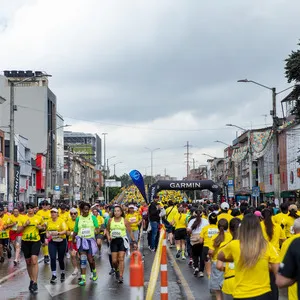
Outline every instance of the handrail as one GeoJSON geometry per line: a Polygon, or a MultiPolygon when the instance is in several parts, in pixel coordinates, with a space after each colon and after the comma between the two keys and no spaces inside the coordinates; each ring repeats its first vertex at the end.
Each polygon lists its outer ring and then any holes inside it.
{"type": "Polygon", "coordinates": [[[144,299],[148,300],[152,300],[155,291],[156,285],[157,282],[160,269],[161,260],[162,252],[162,246],[165,235],[165,230],[163,227],[160,232],[159,242],[153,263],[150,275],[150,278],[147,291],[146,298],[144,299]]]}

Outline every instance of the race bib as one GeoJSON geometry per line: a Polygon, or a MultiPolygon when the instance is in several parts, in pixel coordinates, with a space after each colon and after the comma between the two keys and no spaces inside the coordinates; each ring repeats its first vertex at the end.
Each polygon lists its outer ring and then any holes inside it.
{"type": "Polygon", "coordinates": [[[293,234],[295,233],[292,225],[290,228],[290,233],[293,234]]]}
{"type": "Polygon", "coordinates": [[[143,216],[147,216],[148,212],[146,211],[142,213],[143,216]]]}
{"type": "Polygon", "coordinates": [[[17,231],[17,224],[12,227],[12,231],[17,231]]]}
{"type": "Polygon", "coordinates": [[[58,236],[53,236],[52,239],[52,241],[56,242],[60,242],[64,240],[58,236]]]}
{"type": "Polygon", "coordinates": [[[218,234],[219,230],[216,228],[211,228],[209,229],[208,230],[208,237],[210,237],[210,239],[213,235],[218,234]]]}
{"type": "Polygon", "coordinates": [[[93,234],[91,234],[91,229],[89,228],[84,228],[82,229],[81,230],[81,236],[84,237],[89,237],[93,234]]]}
{"type": "Polygon", "coordinates": [[[112,238],[117,238],[121,237],[121,230],[112,230],[111,233],[112,238]]]}
{"type": "Polygon", "coordinates": [[[129,222],[132,223],[136,222],[137,220],[137,218],[135,217],[131,218],[129,218],[129,222]]]}

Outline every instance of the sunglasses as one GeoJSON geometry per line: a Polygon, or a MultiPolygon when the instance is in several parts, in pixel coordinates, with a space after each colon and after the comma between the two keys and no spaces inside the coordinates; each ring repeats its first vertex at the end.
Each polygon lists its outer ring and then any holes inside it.
{"type": "Polygon", "coordinates": [[[77,213],[70,213],[70,215],[77,215],[77,213]]]}

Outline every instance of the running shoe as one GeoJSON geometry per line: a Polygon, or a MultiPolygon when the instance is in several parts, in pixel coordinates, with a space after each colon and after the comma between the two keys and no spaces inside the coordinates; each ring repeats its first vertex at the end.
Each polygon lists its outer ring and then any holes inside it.
{"type": "Polygon", "coordinates": [[[109,275],[114,275],[115,274],[115,270],[112,268],[109,273],[109,275]]]}
{"type": "Polygon", "coordinates": [[[92,281],[97,281],[98,277],[96,272],[93,272],[92,275],[92,279],[91,277],[92,281]]]}
{"type": "Polygon", "coordinates": [[[50,282],[51,284],[55,284],[57,281],[57,276],[53,275],[52,276],[50,282]]]}
{"type": "Polygon", "coordinates": [[[195,277],[198,277],[199,271],[199,269],[197,268],[195,268],[194,273],[193,273],[195,277]]]}
{"type": "Polygon", "coordinates": [[[193,259],[191,258],[190,257],[188,265],[191,266],[193,265],[193,259]]]}
{"type": "Polygon", "coordinates": [[[78,274],[78,268],[75,268],[72,274],[74,276],[78,274]]]}
{"type": "Polygon", "coordinates": [[[119,270],[116,270],[115,273],[116,279],[119,280],[120,276],[119,270]]]}
{"type": "Polygon", "coordinates": [[[82,278],[80,278],[79,285],[81,286],[85,286],[86,284],[86,280],[82,278]]]}
{"type": "Polygon", "coordinates": [[[32,287],[30,291],[34,294],[37,294],[38,292],[38,287],[37,283],[34,283],[33,281],[32,287]]]}
{"type": "Polygon", "coordinates": [[[186,257],[184,253],[182,253],[182,260],[186,260],[186,257]]]}
{"type": "Polygon", "coordinates": [[[124,281],[122,276],[120,276],[118,280],[118,283],[122,284],[123,282],[124,281]]]}
{"type": "Polygon", "coordinates": [[[65,281],[65,273],[61,273],[60,281],[63,282],[65,281]]]}
{"type": "Polygon", "coordinates": [[[44,262],[45,264],[49,264],[50,260],[49,256],[44,256],[44,262]]]}
{"type": "Polygon", "coordinates": [[[30,279],[30,284],[28,289],[29,289],[30,292],[32,288],[34,282],[31,280],[30,279]]]}
{"type": "Polygon", "coordinates": [[[176,254],[176,258],[180,258],[181,250],[178,250],[176,254]]]}
{"type": "Polygon", "coordinates": [[[10,245],[9,245],[6,250],[7,250],[7,256],[9,260],[12,256],[12,250],[10,245]]]}
{"type": "Polygon", "coordinates": [[[14,259],[13,263],[15,267],[17,266],[18,262],[15,260],[14,259]]]}
{"type": "Polygon", "coordinates": [[[68,251],[66,254],[66,258],[69,259],[70,259],[70,253],[68,251]]]}
{"type": "Polygon", "coordinates": [[[204,277],[204,273],[200,271],[199,273],[199,277],[202,277],[200,278],[204,277]]]}

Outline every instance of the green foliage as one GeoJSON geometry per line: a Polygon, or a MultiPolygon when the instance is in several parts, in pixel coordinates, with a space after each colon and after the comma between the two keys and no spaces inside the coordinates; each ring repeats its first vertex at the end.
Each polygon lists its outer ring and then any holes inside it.
{"type": "MultiPolygon", "coordinates": [[[[298,51],[292,51],[291,53],[285,61],[286,62],[285,71],[285,75],[289,83],[293,82],[291,81],[300,82],[300,49],[296,50],[298,51]]],[[[298,43],[298,46],[300,46],[300,43],[298,43]]]]}
{"type": "Polygon", "coordinates": [[[125,173],[122,175],[121,175],[119,179],[121,180],[122,187],[123,186],[128,186],[132,184],[132,181],[129,175],[125,173]]]}
{"type": "Polygon", "coordinates": [[[117,187],[111,187],[108,189],[109,193],[109,199],[111,200],[121,192],[121,188],[117,187]]]}

